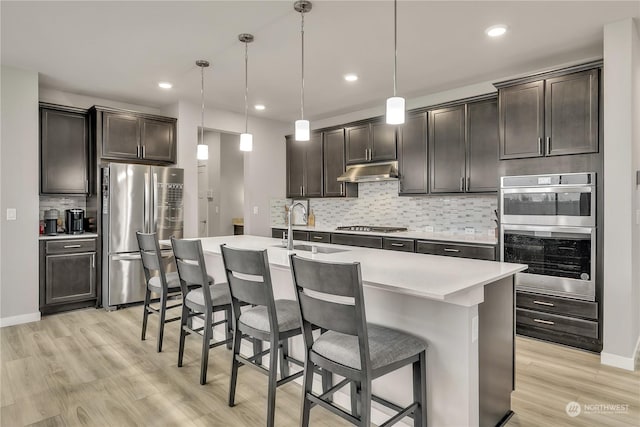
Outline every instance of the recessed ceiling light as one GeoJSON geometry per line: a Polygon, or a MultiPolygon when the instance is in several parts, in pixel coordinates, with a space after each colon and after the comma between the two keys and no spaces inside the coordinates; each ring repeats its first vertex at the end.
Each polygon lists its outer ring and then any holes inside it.
{"type": "Polygon", "coordinates": [[[355,74],[352,73],[344,75],[344,80],[348,81],[349,82],[353,82],[358,80],[358,76],[355,74]]]}
{"type": "Polygon", "coordinates": [[[498,24],[500,25],[494,25],[486,29],[485,32],[488,36],[493,37],[498,37],[504,35],[507,31],[507,26],[502,24],[498,24]]]}
{"type": "Polygon", "coordinates": [[[167,82],[159,82],[158,85],[160,88],[167,89],[171,89],[173,85],[171,83],[167,82]]]}
{"type": "Polygon", "coordinates": [[[253,107],[257,110],[265,110],[266,106],[261,104],[257,104],[253,107]]]}

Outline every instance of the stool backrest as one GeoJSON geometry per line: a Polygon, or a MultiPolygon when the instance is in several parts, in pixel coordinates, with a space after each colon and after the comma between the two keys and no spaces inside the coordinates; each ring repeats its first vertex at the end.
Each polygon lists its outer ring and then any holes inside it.
{"type": "Polygon", "coordinates": [[[221,250],[225,271],[232,299],[232,307],[236,321],[239,317],[241,305],[246,303],[257,306],[266,306],[268,311],[271,332],[277,329],[277,318],[268,258],[266,250],[253,250],[233,248],[223,244],[221,250]]]}
{"type": "Polygon", "coordinates": [[[370,364],[366,322],[360,263],[338,263],[313,260],[292,253],[289,257],[293,282],[296,289],[296,298],[298,302],[303,329],[303,334],[307,350],[312,347],[314,338],[311,333],[313,325],[324,329],[358,337],[362,369],[368,369],[370,364]]]}
{"type": "Polygon", "coordinates": [[[167,284],[164,265],[159,244],[156,233],[148,233],[136,232],[137,239],[141,257],[144,272],[147,284],[156,273],[160,278],[161,284],[164,291],[167,291],[167,284]]]}
{"type": "Polygon", "coordinates": [[[202,245],[200,240],[194,240],[176,239],[171,236],[171,242],[176,262],[177,269],[183,296],[186,296],[190,289],[199,287],[203,287],[203,294],[206,307],[212,307],[212,302],[210,293],[207,288],[209,284],[209,281],[203,254],[202,245]]]}

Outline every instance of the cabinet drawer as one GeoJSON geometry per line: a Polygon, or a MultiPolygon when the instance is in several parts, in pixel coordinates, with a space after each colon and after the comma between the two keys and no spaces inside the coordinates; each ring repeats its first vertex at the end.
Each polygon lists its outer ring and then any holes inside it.
{"type": "Polygon", "coordinates": [[[412,239],[387,238],[383,238],[383,249],[400,251],[411,252],[415,252],[415,241],[412,239]]]}
{"type": "Polygon", "coordinates": [[[96,250],[96,239],[74,239],[72,240],[62,240],[50,241],[46,242],[46,253],[49,254],[61,253],[84,252],[92,252],[96,250]]]}
{"type": "Polygon", "coordinates": [[[282,236],[286,236],[287,231],[286,229],[272,228],[272,238],[278,238],[280,239],[284,237],[282,236]]]}
{"type": "Polygon", "coordinates": [[[416,252],[426,254],[450,256],[495,261],[495,247],[491,246],[487,246],[460,244],[451,244],[438,242],[422,241],[417,241],[416,246],[416,252]]]}
{"type": "Polygon", "coordinates": [[[357,235],[337,233],[333,233],[331,236],[331,243],[338,244],[371,248],[382,249],[382,238],[375,236],[357,235]]]}
{"type": "Polygon", "coordinates": [[[325,232],[310,232],[308,233],[309,237],[309,241],[313,242],[330,243],[331,237],[331,233],[325,232]]]}
{"type": "Polygon", "coordinates": [[[518,308],[522,308],[569,316],[574,316],[594,320],[598,318],[598,303],[545,295],[518,291],[516,297],[516,303],[518,308]]]}
{"type": "Polygon", "coordinates": [[[516,308],[516,321],[517,325],[524,325],[541,329],[583,336],[591,338],[598,338],[598,322],[573,318],[525,309],[516,308]]]}

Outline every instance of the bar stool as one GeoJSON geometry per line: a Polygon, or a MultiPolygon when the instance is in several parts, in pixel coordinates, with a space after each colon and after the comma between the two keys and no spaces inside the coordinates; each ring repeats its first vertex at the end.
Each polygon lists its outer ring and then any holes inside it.
{"type": "Polygon", "coordinates": [[[229,406],[234,406],[238,369],[241,365],[249,366],[268,376],[267,419],[267,427],[274,427],[276,388],[302,376],[302,371],[289,375],[288,361],[303,367],[303,363],[288,356],[288,338],[301,334],[301,326],[296,302],[292,300],[274,300],[272,285],[267,254],[267,250],[247,250],[231,248],[221,244],[221,251],[231,295],[234,322],[232,367],[229,394],[229,406]],[[257,353],[254,346],[254,356],[246,357],[240,354],[241,338],[246,336],[270,342],[269,350],[257,353]],[[269,353],[269,369],[262,368],[258,359],[269,353]],[[281,380],[277,380],[277,366],[280,361],[281,380]],[[253,305],[241,311],[241,303],[247,303],[253,305]]]}
{"type": "Polygon", "coordinates": [[[213,284],[213,280],[207,273],[202,248],[201,240],[180,240],[172,237],[171,241],[178,271],[183,298],[178,359],[178,367],[182,367],[185,339],[188,334],[198,334],[203,337],[202,346],[200,384],[204,385],[206,381],[209,350],[218,346],[231,343],[231,300],[227,283],[221,283],[213,284]],[[213,334],[213,327],[226,323],[225,333],[226,339],[222,341],[212,342],[213,334]],[[203,327],[193,328],[190,321],[195,317],[203,320],[203,327]],[[218,321],[214,321],[214,313],[225,311],[225,319],[218,321]]]}
{"type": "Polygon", "coordinates": [[[427,422],[426,385],[426,343],[416,337],[398,330],[367,323],[365,315],[360,263],[334,263],[318,261],[290,254],[290,264],[303,330],[303,334],[306,351],[303,386],[303,403],[301,413],[301,426],[308,426],[311,406],[317,404],[356,425],[369,427],[371,418],[370,412],[372,399],[398,412],[381,426],[388,426],[394,424],[406,416],[412,416],[415,426],[425,427],[427,422]],[[412,364],[413,374],[413,402],[404,408],[371,394],[371,381],[408,364],[412,364]],[[312,377],[314,365],[345,378],[320,396],[312,392],[312,377]],[[333,404],[327,398],[340,388],[351,383],[352,415],[333,404]],[[318,326],[328,331],[316,338],[312,335],[312,326],[318,326]]]}
{"type": "Polygon", "coordinates": [[[146,283],[145,296],[143,310],[143,318],[141,336],[141,340],[145,340],[148,318],[149,314],[155,314],[159,315],[159,320],[157,342],[157,353],[162,351],[164,328],[164,324],[180,320],[179,316],[167,319],[166,314],[167,310],[183,306],[182,303],[167,306],[170,297],[179,295],[181,291],[179,278],[177,272],[171,272],[167,273],[165,267],[156,233],[148,233],[136,232],[136,235],[141,257],[146,283]],[[159,294],[159,308],[151,307],[151,293],[159,294]]]}

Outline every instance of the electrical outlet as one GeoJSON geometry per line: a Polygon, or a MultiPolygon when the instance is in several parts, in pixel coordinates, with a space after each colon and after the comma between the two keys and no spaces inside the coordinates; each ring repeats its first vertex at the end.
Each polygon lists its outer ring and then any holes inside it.
{"type": "Polygon", "coordinates": [[[472,227],[465,227],[465,234],[467,234],[471,235],[475,234],[475,229],[472,227]]]}
{"type": "Polygon", "coordinates": [[[17,212],[15,208],[8,208],[6,212],[6,217],[8,221],[15,221],[17,218],[17,212]]]}
{"type": "Polygon", "coordinates": [[[425,232],[432,233],[434,232],[434,227],[432,226],[426,226],[425,228],[425,232]]]}
{"type": "Polygon", "coordinates": [[[258,215],[259,211],[258,206],[254,206],[253,209],[253,213],[254,215],[258,215]]]}

